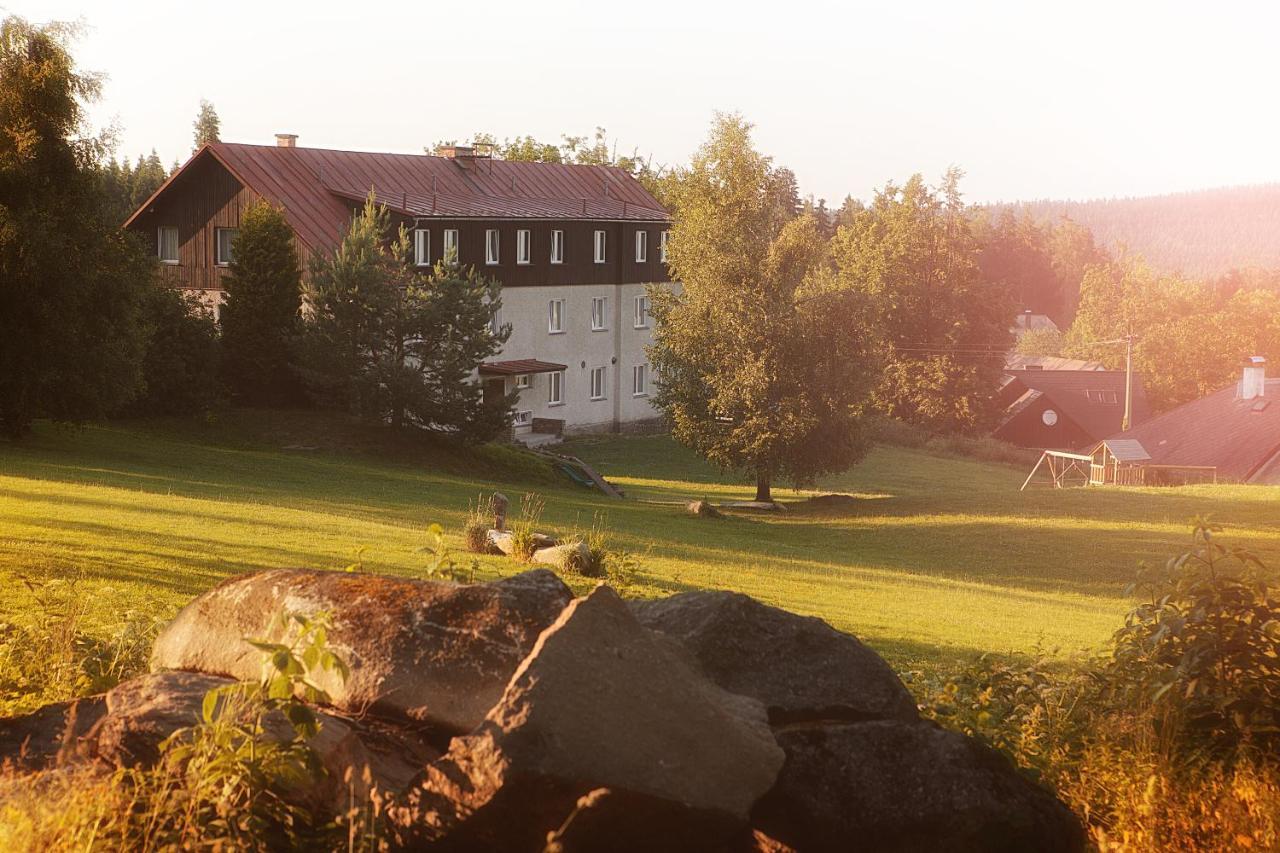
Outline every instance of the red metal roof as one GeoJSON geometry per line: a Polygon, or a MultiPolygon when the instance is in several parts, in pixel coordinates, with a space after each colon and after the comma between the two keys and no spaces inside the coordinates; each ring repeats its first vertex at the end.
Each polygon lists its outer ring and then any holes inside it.
{"type": "Polygon", "coordinates": [[[1159,415],[1113,438],[1136,439],[1151,457],[1153,465],[1215,466],[1220,479],[1248,482],[1280,482],[1280,474],[1271,463],[1280,453],[1280,379],[1266,380],[1265,396],[1251,400],[1240,399],[1238,383],[1159,415]]]}
{"type": "Polygon", "coordinates": [[[521,359],[482,363],[479,368],[480,374],[501,375],[520,375],[562,371],[568,367],[563,364],[545,362],[535,359],[521,359]]]}
{"type": "MultiPolygon", "coordinates": [[[[206,144],[180,171],[201,157],[214,157],[239,181],[282,208],[301,241],[314,249],[336,246],[349,225],[352,202],[363,200],[372,189],[378,201],[395,211],[415,217],[583,219],[666,221],[669,214],[631,174],[617,167],[518,162],[485,159],[459,160],[442,157],[223,143],[206,144]]],[[[132,216],[126,225],[168,188],[168,182],[132,216]]]]}

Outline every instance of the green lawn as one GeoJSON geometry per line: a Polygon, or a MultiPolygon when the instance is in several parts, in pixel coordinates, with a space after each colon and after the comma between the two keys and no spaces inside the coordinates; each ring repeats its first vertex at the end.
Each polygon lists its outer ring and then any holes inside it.
{"type": "MultiPolygon", "coordinates": [[[[736,589],[799,612],[815,614],[864,638],[902,668],[944,666],[982,651],[1027,652],[1039,645],[1069,652],[1098,647],[1119,623],[1128,604],[1123,591],[1139,560],[1163,560],[1185,545],[1191,516],[1210,513],[1273,566],[1280,566],[1280,489],[1224,486],[1153,490],[1082,490],[1018,492],[1024,470],[885,446],[817,491],[855,494],[856,505],[835,515],[804,510],[701,521],[668,502],[698,497],[751,497],[750,487],[715,472],[664,437],[588,439],[568,446],[628,491],[628,501],[607,500],[551,474],[524,454],[497,448],[468,453],[362,438],[348,426],[329,420],[278,413],[263,416],[229,415],[218,424],[150,423],[68,430],[43,427],[22,444],[0,444],[0,608],[20,613],[30,602],[16,576],[23,573],[78,573],[103,626],[130,609],[168,615],[188,599],[229,574],[279,566],[340,568],[359,559],[367,572],[421,573],[426,526],[437,520],[456,533],[470,498],[497,488],[514,499],[532,489],[546,496],[546,527],[564,532],[603,513],[618,545],[643,556],[638,595],[704,588],[736,589]]],[[[483,557],[479,574],[489,578],[520,570],[505,558],[483,557]]],[[[800,502],[806,495],[783,492],[784,500],[800,502]]]]}

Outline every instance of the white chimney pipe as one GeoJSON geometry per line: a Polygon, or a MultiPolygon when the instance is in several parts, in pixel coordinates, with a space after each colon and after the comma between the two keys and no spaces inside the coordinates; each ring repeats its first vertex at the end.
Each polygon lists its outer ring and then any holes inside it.
{"type": "Polygon", "coordinates": [[[1240,397],[1244,400],[1252,400],[1264,396],[1266,383],[1265,370],[1266,358],[1259,356],[1254,356],[1247,359],[1244,364],[1240,389],[1240,397]]]}

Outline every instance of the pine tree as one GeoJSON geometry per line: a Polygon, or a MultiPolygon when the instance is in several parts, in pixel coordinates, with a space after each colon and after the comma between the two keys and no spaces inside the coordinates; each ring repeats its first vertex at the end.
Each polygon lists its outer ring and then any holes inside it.
{"type": "Polygon", "coordinates": [[[202,99],[197,117],[193,123],[194,135],[194,146],[193,151],[197,151],[206,144],[220,142],[220,120],[212,103],[202,99]]]}
{"type": "Polygon", "coordinates": [[[739,117],[720,115],[689,169],[674,175],[667,188],[675,212],[669,245],[670,266],[682,289],[651,288],[656,327],[650,355],[658,380],[655,402],[669,419],[674,437],[715,464],[754,476],[758,501],[772,501],[772,484],[783,479],[804,486],[821,474],[844,470],[859,460],[867,449],[861,428],[863,411],[878,369],[866,298],[832,273],[827,244],[812,217],[797,217],[794,178],[786,169],[777,169],[751,146],[750,126],[739,117]]]}
{"type": "Polygon", "coordinates": [[[34,26],[15,16],[0,22],[0,126],[10,131],[0,135],[0,334],[0,431],[14,437],[24,434],[37,416],[75,422],[108,414],[129,400],[139,389],[146,332],[140,316],[146,288],[154,286],[154,262],[134,239],[118,231],[99,164],[107,152],[103,139],[77,138],[83,127],[83,104],[99,94],[95,78],[77,73],[67,45],[72,30],[60,25],[34,26]]]}
{"type": "Polygon", "coordinates": [[[313,312],[307,327],[304,364],[309,388],[319,402],[345,409],[371,421],[430,429],[468,441],[485,441],[497,436],[509,421],[510,399],[485,400],[473,376],[477,364],[497,353],[509,334],[509,326],[495,331],[491,326],[500,306],[500,285],[452,262],[441,262],[424,275],[411,262],[411,239],[403,227],[389,245],[384,242],[390,228],[389,214],[369,197],[333,257],[320,259],[313,268],[309,302],[313,312]]]}
{"type": "Polygon", "coordinates": [[[225,381],[234,398],[249,405],[265,406],[287,404],[297,400],[297,381],[291,365],[298,332],[301,290],[299,265],[292,232],[283,212],[262,201],[250,207],[241,217],[240,227],[232,245],[232,256],[226,281],[226,300],[221,313],[225,381]]]}

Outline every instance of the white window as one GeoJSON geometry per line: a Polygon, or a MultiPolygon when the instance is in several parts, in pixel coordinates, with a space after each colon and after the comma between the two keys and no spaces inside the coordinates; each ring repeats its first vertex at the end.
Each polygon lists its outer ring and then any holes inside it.
{"type": "Polygon", "coordinates": [[[594,259],[595,263],[606,263],[606,231],[597,229],[594,233],[594,259]]]}
{"type": "Polygon", "coordinates": [[[553,264],[562,264],[564,260],[564,230],[553,230],[551,233],[551,245],[550,262],[553,264]]]}
{"type": "Polygon", "coordinates": [[[647,396],[647,364],[640,364],[633,366],[633,396],[647,396]]]}
{"type": "Polygon", "coordinates": [[[485,258],[487,265],[498,265],[500,256],[499,251],[499,232],[495,229],[486,229],[485,258]]]}
{"type": "Polygon", "coordinates": [[[607,297],[593,297],[591,307],[591,327],[593,331],[598,331],[607,329],[607,297]]]}
{"type": "Polygon", "coordinates": [[[590,398],[593,400],[601,400],[605,399],[605,375],[606,367],[597,367],[592,369],[590,375],[590,398]]]}
{"type": "Polygon", "coordinates": [[[459,240],[458,237],[459,233],[457,229],[446,229],[443,233],[443,258],[447,261],[457,262],[459,253],[458,244],[459,240]]]}
{"type": "Polygon", "coordinates": [[[668,244],[669,232],[665,230],[660,233],[660,260],[665,263],[668,259],[668,244]]]}
{"type": "Polygon", "coordinates": [[[635,261],[638,263],[643,263],[647,261],[647,240],[648,232],[644,230],[638,230],[635,235],[635,261]]]}
{"type": "Polygon", "coordinates": [[[524,426],[531,425],[533,417],[532,411],[526,410],[524,411],[515,411],[513,419],[513,424],[516,426],[524,426]]]}
{"type": "Polygon", "coordinates": [[[227,265],[233,261],[232,246],[237,233],[237,229],[231,228],[216,228],[215,233],[215,264],[222,266],[227,265]]]}
{"type": "Polygon", "coordinates": [[[414,257],[416,266],[428,266],[430,263],[430,232],[426,229],[415,229],[414,234],[414,257]]]}
{"type": "Polygon", "coordinates": [[[564,299],[554,299],[549,301],[548,316],[548,332],[554,334],[564,332],[564,299]]]}
{"type": "Polygon", "coordinates": [[[634,297],[634,328],[648,328],[649,324],[649,298],[643,295],[634,297]]]}
{"type": "Polygon", "coordinates": [[[548,405],[559,405],[563,403],[563,391],[564,371],[558,371],[549,374],[548,393],[548,405]]]}
{"type": "Polygon", "coordinates": [[[157,229],[157,254],[160,261],[169,264],[179,264],[179,252],[178,231],[177,227],[169,226],[162,226],[157,229]]]}
{"type": "Polygon", "coordinates": [[[532,387],[532,374],[523,374],[516,377],[515,388],[519,390],[528,389],[532,387]]]}
{"type": "Polygon", "coordinates": [[[494,311],[490,321],[490,332],[495,336],[500,335],[502,327],[501,316],[501,309],[494,311]]]}
{"type": "Polygon", "coordinates": [[[531,232],[527,229],[521,229],[517,231],[517,264],[527,264],[531,263],[531,232]]]}

